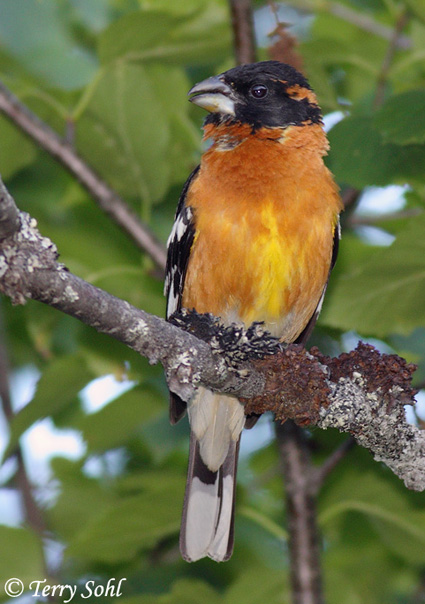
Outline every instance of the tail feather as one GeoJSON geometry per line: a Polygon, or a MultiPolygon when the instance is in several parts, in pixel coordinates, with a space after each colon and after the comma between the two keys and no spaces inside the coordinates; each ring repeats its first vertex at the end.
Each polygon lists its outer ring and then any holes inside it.
{"type": "Polygon", "coordinates": [[[239,440],[231,442],[226,458],[220,468],[216,471],[211,471],[202,460],[198,441],[192,432],[190,442],[189,465],[180,536],[180,549],[184,559],[191,562],[207,556],[218,562],[228,560],[233,552],[234,532],[234,509],[237,463],[239,448],[239,440]]]}
{"type": "Polygon", "coordinates": [[[170,392],[170,396],[169,400],[170,404],[169,407],[169,413],[170,423],[173,425],[177,424],[180,420],[185,414],[187,409],[187,405],[177,394],[170,392]]]}
{"type": "Polygon", "coordinates": [[[244,406],[235,398],[214,393],[200,386],[197,393],[189,403],[188,410],[191,428],[200,444],[200,454],[207,467],[212,471],[216,471],[223,465],[229,450],[230,443],[238,440],[245,422],[244,406]]]}

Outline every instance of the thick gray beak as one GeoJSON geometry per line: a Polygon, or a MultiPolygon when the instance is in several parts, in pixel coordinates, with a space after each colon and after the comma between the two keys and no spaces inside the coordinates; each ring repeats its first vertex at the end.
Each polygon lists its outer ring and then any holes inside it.
{"type": "Polygon", "coordinates": [[[213,76],[195,85],[188,93],[190,102],[191,102],[211,112],[216,112],[235,116],[235,108],[234,93],[231,87],[222,81],[219,76],[213,76]]]}

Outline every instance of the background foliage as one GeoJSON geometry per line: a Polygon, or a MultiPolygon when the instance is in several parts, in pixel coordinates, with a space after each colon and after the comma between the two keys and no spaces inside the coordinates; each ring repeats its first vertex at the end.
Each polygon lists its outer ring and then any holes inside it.
{"type": "MultiPolygon", "coordinates": [[[[166,388],[161,371],[114,341],[69,318],[33,302],[17,309],[2,301],[17,413],[10,422],[7,452],[12,452],[21,437],[28,469],[35,451],[24,444],[31,430],[36,444],[54,433],[78,435],[79,455],[50,457],[48,475],[31,472],[43,521],[32,521],[16,493],[16,456],[4,459],[1,495],[19,503],[3,505],[0,532],[0,599],[7,600],[3,588],[5,579],[16,575],[26,583],[46,577],[53,583],[83,583],[90,578],[105,584],[110,577],[127,578],[119,604],[226,603],[288,603],[287,556],[283,488],[275,445],[269,436],[256,445],[254,432],[241,460],[236,527],[236,550],[231,561],[222,566],[207,560],[189,566],[179,558],[177,543],[187,459],[187,425],[168,426],[166,388]],[[89,405],[80,393],[88,383],[107,374],[125,382],[129,389],[99,409],[89,405]],[[17,394],[34,371],[40,378],[25,407],[17,394]],[[48,539],[41,541],[42,529],[47,529],[48,539]]],[[[276,29],[275,9],[281,20],[293,23],[305,69],[326,114],[338,111],[340,120],[331,130],[329,164],[344,192],[357,201],[347,207],[340,257],[314,341],[332,355],[352,345],[359,334],[418,363],[417,381],[425,380],[425,15],[422,0],[344,0],[327,4],[314,0],[294,0],[285,6],[258,0],[254,5],[261,58],[269,58],[267,46],[279,53],[279,37],[266,35],[276,29]],[[396,209],[380,196],[372,211],[365,211],[364,192],[394,184],[407,186],[396,209]]],[[[186,92],[195,82],[234,65],[228,5],[224,0],[2,0],[0,4],[0,79],[37,114],[72,142],[80,153],[140,214],[162,241],[166,241],[181,186],[199,158],[201,111],[187,103],[186,92]]],[[[327,603],[417,603],[425,601],[425,495],[408,492],[390,472],[372,461],[368,453],[356,448],[329,478],[320,496],[320,525],[325,545],[323,560],[327,603]]],[[[37,218],[41,232],[57,243],[64,263],[81,277],[157,315],[165,313],[161,282],[153,274],[153,265],[98,209],[74,179],[0,116],[0,172],[21,208],[37,218]]],[[[311,438],[318,463],[343,439],[337,433],[313,431],[311,438]]],[[[265,419],[260,436],[271,432],[265,419]]]]}

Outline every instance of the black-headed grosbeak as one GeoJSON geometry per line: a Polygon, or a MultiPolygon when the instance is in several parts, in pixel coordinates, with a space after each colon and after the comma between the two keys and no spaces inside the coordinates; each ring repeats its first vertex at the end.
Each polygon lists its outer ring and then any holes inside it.
{"type": "MultiPolygon", "coordinates": [[[[306,79],[292,67],[275,60],[237,67],[195,85],[189,92],[191,101],[210,112],[204,123],[204,139],[211,139],[211,145],[185,184],[178,206],[174,225],[168,243],[168,258],[165,291],[168,299],[167,318],[182,307],[219,316],[224,323],[238,322],[248,325],[255,321],[263,321],[266,329],[285,343],[305,342],[318,316],[331,270],[336,257],[339,234],[338,219],[341,203],[335,183],[323,160],[328,144],[316,98],[306,79]]],[[[179,545],[183,556],[189,562],[208,556],[217,561],[227,560],[232,554],[235,483],[239,442],[246,419],[243,405],[235,398],[218,394],[201,387],[187,406],[191,428],[189,467],[179,545]]],[[[170,417],[173,424],[185,413],[186,404],[171,392],[170,417]]]]}

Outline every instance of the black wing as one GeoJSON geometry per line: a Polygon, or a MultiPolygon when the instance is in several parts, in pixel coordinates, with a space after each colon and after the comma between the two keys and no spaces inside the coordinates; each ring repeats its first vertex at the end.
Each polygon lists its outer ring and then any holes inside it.
{"type": "MultiPolygon", "coordinates": [[[[176,212],[174,224],[167,245],[168,250],[164,290],[167,300],[167,307],[166,316],[168,320],[173,314],[181,309],[183,289],[185,280],[190,253],[195,234],[195,228],[193,212],[191,207],[186,204],[187,193],[192,182],[198,173],[199,165],[191,174],[185,184],[180,197],[176,212]]],[[[184,415],[186,408],[186,403],[174,393],[170,393],[170,421],[174,424],[184,415]]]]}
{"type": "Polygon", "coordinates": [[[335,265],[338,253],[339,246],[339,242],[341,235],[341,231],[339,218],[334,233],[332,256],[328,279],[325,286],[321,296],[318,304],[312,316],[306,326],[302,332],[298,337],[295,342],[304,345],[306,344],[314,328],[320,313],[322,306],[328,283],[330,274],[332,270],[335,265]]]}

